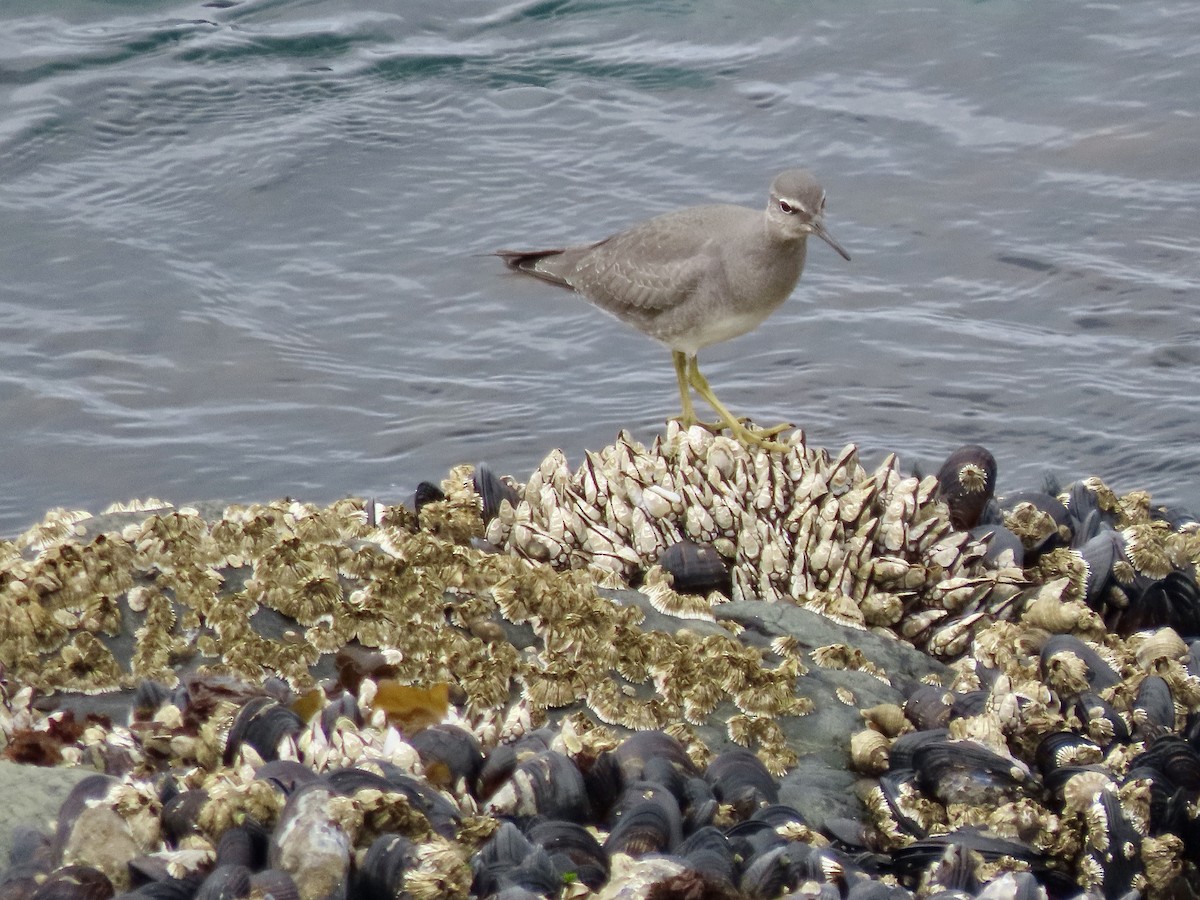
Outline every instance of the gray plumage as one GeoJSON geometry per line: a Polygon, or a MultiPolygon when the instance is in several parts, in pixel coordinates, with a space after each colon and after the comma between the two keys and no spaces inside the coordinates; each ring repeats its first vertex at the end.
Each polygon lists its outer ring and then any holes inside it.
{"type": "MultiPolygon", "coordinates": [[[[537,251],[500,250],[496,252],[511,269],[578,292],[594,304],[670,348],[674,354],[686,419],[694,420],[686,386],[694,387],[712,404],[713,400],[694,360],[700,349],[754,330],[791,295],[805,265],[807,236],[817,234],[848,261],[849,255],[823,228],[825,193],[812,175],[804,169],[789,169],[774,178],[765,210],[725,204],[696,206],[660,215],[593,244],[537,251]]],[[[713,404],[725,419],[727,412],[718,404],[713,404]]]]}

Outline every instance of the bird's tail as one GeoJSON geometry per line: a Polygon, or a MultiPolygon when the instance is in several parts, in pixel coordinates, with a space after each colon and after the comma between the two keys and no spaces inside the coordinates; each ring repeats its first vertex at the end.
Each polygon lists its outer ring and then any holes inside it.
{"type": "Polygon", "coordinates": [[[539,264],[548,259],[560,256],[564,253],[564,248],[532,251],[522,251],[502,249],[495,251],[493,255],[500,257],[508,268],[514,271],[525,273],[550,283],[567,288],[572,288],[566,278],[554,271],[552,267],[544,267],[539,264]]]}

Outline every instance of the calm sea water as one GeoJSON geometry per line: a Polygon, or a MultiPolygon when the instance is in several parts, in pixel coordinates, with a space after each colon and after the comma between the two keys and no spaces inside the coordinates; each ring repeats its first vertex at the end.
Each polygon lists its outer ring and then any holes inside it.
{"type": "Polygon", "coordinates": [[[4,0],[0,15],[0,535],[18,532],[54,505],[95,509],[132,497],[329,500],[352,493],[397,500],[458,462],[486,461],[523,479],[554,446],[576,461],[626,428],[648,442],[679,405],[667,351],[564,292],[505,273],[489,249],[588,240],[668,208],[716,199],[760,206],[773,173],[799,163],[817,172],[829,194],[829,229],[854,255],[850,264],[816,241],[798,292],[762,330],[701,354],[706,373],[727,405],[762,422],[796,421],[816,446],[858,444],[869,462],[890,451],[929,470],[959,443],[982,442],[998,456],[1002,491],[1091,474],[1200,510],[1200,437],[1197,426],[1200,181],[1200,2],[783,2],[576,2],[255,0],[201,3],[4,0]]]}

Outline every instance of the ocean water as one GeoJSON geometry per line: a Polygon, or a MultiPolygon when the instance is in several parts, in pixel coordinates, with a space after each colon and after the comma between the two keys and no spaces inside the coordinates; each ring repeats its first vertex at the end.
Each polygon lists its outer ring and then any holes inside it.
{"type": "Polygon", "coordinates": [[[1001,492],[1089,475],[1200,511],[1200,443],[1197,426],[1200,181],[1200,2],[783,2],[574,2],[261,0],[197,2],[7,0],[0,8],[0,534],[13,535],[56,505],[93,509],[130,497],[330,500],[353,493],[398,501],[457,462],[485,461],[522,479],[556,446],[575,462],[625,429],[649,442],[679,405],[668,352],[567,293],[506,272],[489,250],[590,240],[672,207],[716,200],[762,206],[771,176],[793,164],[812,168],[828,191],[828,229],[854,256],[849,264],[815,241],[799,289],[763,329],[701,353],[703,369],[726,404],[762,423],[796,422],[815,446],[858,445],[868,464],[890,451],[928,471],[960,443],[984,443],[999,459],[1001,492]]]}

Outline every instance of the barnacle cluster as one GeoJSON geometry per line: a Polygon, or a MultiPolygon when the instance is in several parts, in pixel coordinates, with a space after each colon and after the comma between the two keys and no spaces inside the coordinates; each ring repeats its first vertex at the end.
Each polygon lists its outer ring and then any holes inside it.
{"type": "Polygon", "coordinates": [[[958,656],[970,640],[963,616],[1005,604],[1027,583],[1020,569],[984,565],[985,546],[953,528],[935,478],[902,477],[894,454],[868,473],[851,444],[836,455],[807,447],[801,431],[793,434],[787,454],[752,452],[738,442],[696,426],[685,430],[674,423],[648,448],[623,433],[612,446],[588,455],[573,471],[559,451],[551,452],[524,485],[515,485],[515,502],[501,502],[487,527],[488,540],[520,556],[564,569],[585,571],[600,584],[623,584],[685,540],[708,544],[728,562],[732,599],[787,600],[850,625],[896,628],[900,635],[940,656],[958,656]]]}

